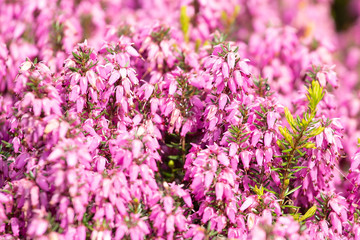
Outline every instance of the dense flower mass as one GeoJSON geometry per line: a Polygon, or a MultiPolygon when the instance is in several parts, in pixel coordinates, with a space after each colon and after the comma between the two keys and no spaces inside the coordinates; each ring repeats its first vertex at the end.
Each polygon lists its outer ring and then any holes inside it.
{"type": "Polygon", "coordinates": [[[131,1],[102,0],[16,1],[0,0],[0,239],[132,239],[354,239],[360,239],[360,140],[360,39],[360,5],[358,1],[320,0],[231,0],[131,1]],[[346,7],[348,18],[339,10],[346,7]]]}

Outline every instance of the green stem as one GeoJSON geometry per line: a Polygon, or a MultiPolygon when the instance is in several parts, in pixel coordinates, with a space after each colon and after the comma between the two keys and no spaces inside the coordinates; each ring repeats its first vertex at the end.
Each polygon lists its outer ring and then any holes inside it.
{"type": "Polygon", "coordinates": [[[186,163],[185,162],[186,156],[186,148],[185,141],[185,137],[181,137],[181,141],[182,153],[182,164],[186,163]]]}

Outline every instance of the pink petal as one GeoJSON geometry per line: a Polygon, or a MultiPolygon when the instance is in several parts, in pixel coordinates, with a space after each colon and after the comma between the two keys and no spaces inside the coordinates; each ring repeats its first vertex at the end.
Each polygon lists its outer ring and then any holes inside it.
{"type": "Polygon", "coordinates": [[[222,65],[222,71],[223,77],[227,79],[228,77],[229,79],[229,67],[227,63],[225,61],[222,65]]]}
{"type": "Polygon", "coordinates": [[[96,88],[96,78],[95,73],[91,70],[86,72],[86,77],[89,84],[90,82],[90,85],[94,88],[96,88]]]}
{"type": "Polygon", "coordinates": [[[120,74],[116,71],[112,73],[110,77],[108,83],[110,84],[108,85],[112,85],[120,78],[120,74]]]}
{"type": "Polygon", "coordinates": [[[128,52],[131,56],[136,57],[140,56],[139,55],[139,53],[131,46],[127,46],[125,50],[127,51],[125,52],[128,52]]]}
{"type": "Polygon", "coordinates": [[[233,69],[235,65],[235,54],[233,52],[229,52],[227,56],[227,62],[230,69],[233,69]]]}
{"type": "Polygon", "coordinates": [[[228,158],[224,153],[220,153],[217,157],[217,158],[222,165],[227,166],[231,163],[230,162],[228,158]]]}
{"type": "Polygon", "coordinates": [[[48,222],[44,220],[39,220],[37,221],[36,222],[36,235],[39,236],[43,235],[47,230],[48,226],[48,222]]]}
{"type": "Polygon", "coordinates": [[[216,196],[216,200],[221,200],[223,196],[224,188],[224,184],[222,182],[218,182],[217,184],[216,182],[215,190],[216,196]]]}
{"type": "Polygon", "coordinates": [[[78,157],[76,153],[71,152],[67,154],[66,161],[68,166],[71,167],[72,167],[76,165],[78,160],[77,161],[77,157],[78,157]]]}
{"type": "Polygon", "coordinates": [[[19,236],[19,220],[16,218],[11,218],[10,221],[11,225],[11,229],[14,236],[19,236]]]}
{"type": "Polygon", "coordinates": [[[272,140],[272,133],[268,132],[266,132],[264,138],[264,146],[266,147],[270,147],[272,140]]]}
{"type": "Polygon", "coordinates": [[[152,94],[154,89],[154,86],[150,84],[145,84],[144,88],[145,88],[144,100],[148,100],[152,94]]]}
{"type": "Polygon", "coordinates": [[[270,129],[274,129],[274,124],[276,119],[275,114],[274,112],[268,112],[267,116],[267,120],[268,128],[270,129]]]}
{"type": "Polygon", "coordinates": [[[167,233],[174,232],[175,230],[174,224],[175,220],[174,216],[172,215],[170,215],[166,220],[166,231],[167,233]]]}
{"type": "Polygon", "coordinates": [[[51,105],[50,105],[51,103],[49,99],[48,98],[44,98],[43,100],[42,98],[42,107],[44,112],[46,116],[50,115],[51,109],[51,105]]]}
{"type": "Polygon", "coordinates": [[[254,197],[248,197],[242,205],[241,204],[240,211],[242,212],[244,211],[254,203],[255,201],[254,197]]]}
{"type": "Polygon", "coordinates": [[[167,196],[165,197],[164,198],[164,209],[166,214],[170,214],[172,212],[173,206],[173,202],[174,202],[172,198],[173,197],[167,196]]]}
{"type": "Polygon", "coordinates": [[[204,223],[205,223],[214,216],[214,209],[211,207],[206,207],[203,214],[202,221],[204,223]]]}
{"type": "Polygon", "coordinates": [[[80,80],[80,86],[81,94],[86,94],[88,86],[88,82],[86,78],[85,77],[81,77],[80,80]]]}
{"type": "Polygon", "coordinates": [[[113,221],[114,219],[115,213],[113,207],[111,203],[106,203],[105,207],[105,211],[106,219],[110,221],[113,221]]]}
{"type": "Polygon", "coordinates": [[[104,171],[105,167],[107,161],[106,158],[105,158],[101,156],[100,155],[97,159],[97,163],[96,168],[99,173],[102,173],[104,171]]]}
{"type": "Polygon", "coordinates": [[[13,146],[15,154],[16,152],[17,154],[20,147],[20,139],[17,137],[15,137],[12,141],[13,146]]]}
{"type": "Polygon", "coordinates": [[[34,99],[33,104],[33,108],[34,114],[35,116],[39,116],[41,115],[42,103],[40,99],[34,99]]]}
{"type": "Polygon", "coordinates": [[[207,190],[211,185],[214,177],[214,174],[211,172],[207,172],[205,175],[205,181],[204,183],[207,190]]]}
{"type": "Polygon", "coordinates": [[[259,166],[262,166],[263,164],[263,151],[261,149],[257,149],[255,152],[256,159],[259,166]]]}
{"type": "Polygon", "coordinates": [[[228,101],[228,96],[225,94],[221,94],[219,98],[219,109],[222,110],[223,110],[228,101]]]}
{"type": "Polygon", "coordinates": [[[241,158],[245,169],[249,169],[250,157],[250,153],[247,151],[242,151],[240,155],[241,155],[241,158]]]}
{"type": "Polygon", "coordinates": [[[137,139],[132,141],[132,153],[134,158],[138,158],[140,157],[142,153],[143,144],[139,139],[138,141],[137,139]]]}
{"type": "Polygon", "coordinates": [[[21,103],[21,106],[24,108],[29,105],[32,104],[35,98],[34,94],[30,92],[26,93],[21,103]]]}

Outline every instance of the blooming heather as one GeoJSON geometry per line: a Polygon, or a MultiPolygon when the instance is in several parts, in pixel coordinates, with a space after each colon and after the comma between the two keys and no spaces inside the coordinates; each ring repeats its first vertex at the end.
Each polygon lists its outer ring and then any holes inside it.
{"type": "Polygon", "coordinates": [[[360,30],[360,6],[356,0],[350,1],[348,13],[351,18],[345,27],[339,27],[337,0],[246,0],[118,1],[112,0],[0,1],[0,239],[132,239],[360,239],[360,120],[359,82],[360,42],[357,37],[360,30]]]}

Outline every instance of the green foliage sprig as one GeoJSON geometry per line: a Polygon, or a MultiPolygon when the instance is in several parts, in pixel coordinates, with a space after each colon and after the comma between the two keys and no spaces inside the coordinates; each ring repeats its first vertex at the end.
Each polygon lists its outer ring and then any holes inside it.
{"type": "Polygon", "coordinates": [[[282,151],[282,155],[280,157],[284,160],[280,167],[273,170],[278,172],[281,182],[280,193],[279,197],[282,201],[282,205],[284,206],[285,200],[288,196],[300,188],[301,188],[301,185],[290,189],[291,185],[290,180],[296,177],[293,175],[305,167],[299,166],[298,162],[300,158],[306,155],[305,149],[315,148],[315,143],[310,140],[312,138],[319,134],[324,130],[324,126],[318,126],[318,120],[315,119],[317,108],[317,106],[322,99],[324,95],[323,89],[320,85],[318,81],[313,80],[307,90],[308,108],[301,119],[298,115],[295,119],[287,108],[285,108],[285,116],[287,121],[290,126],[290,130],[286,126],[278,127],[283,139],[276,141],[282,151]]]}

